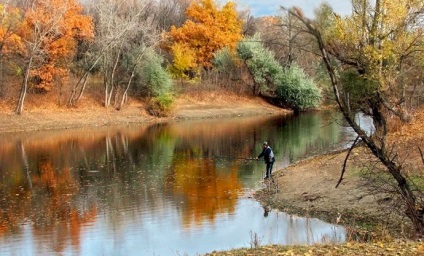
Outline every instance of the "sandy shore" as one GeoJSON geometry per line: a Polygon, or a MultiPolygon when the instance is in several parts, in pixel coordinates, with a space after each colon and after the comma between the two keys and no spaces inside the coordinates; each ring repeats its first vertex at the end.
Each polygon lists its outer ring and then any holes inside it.
{"type": "Polygon", "coordinates": [[[0,133],[11,132],[37,131],[59,129],[66,129],[84,127],[93,127],[145,123],[172,121],[177,121],[191,119],[224,118],[222,117],[264,115],[290,112],[273,106],[263,100],[258,98],[237,98],[232,96],[225,98],[222,97],[205,100],[189,98],[181,99],[177,99],[171,116],[164,118],[156,118],[149,115],[141,102],[133,102],[120,110],[112,108],[105,108],[99,105],[94,106],[73,108],[61,107],[51,108],[29,107],[20,115],[15,114],[12,109],[4,110],[0,113],[0,133]]]}

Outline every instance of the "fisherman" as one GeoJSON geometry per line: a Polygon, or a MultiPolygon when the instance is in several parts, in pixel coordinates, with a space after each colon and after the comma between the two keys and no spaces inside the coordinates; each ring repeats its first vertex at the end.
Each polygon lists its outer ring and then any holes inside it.
{"type": "Polygon", "coordinates": [[[264,159],[266,166],[266,174],[265,179],[271,178],[271,174],[274,162],[275,162],[275,159],[274,154],[271,148],[269,146],[267,141],[263,142],[263,149],[256,159],[257,160],[259,160],[259,158],[264,157],[264,159]]]}

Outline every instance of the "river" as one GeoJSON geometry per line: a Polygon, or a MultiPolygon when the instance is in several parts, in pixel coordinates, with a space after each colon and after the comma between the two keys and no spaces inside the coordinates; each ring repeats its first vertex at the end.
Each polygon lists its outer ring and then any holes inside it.
{"type": "Polygon", "coordinates": [[[316,219],[302,218],[274,210],[267,212],[252,197],[253,191],[263,188],[262,179],[264,163],[250,160],[258,155],[263,141],[268,141],[276,156],[275,170],[307,157],[345,147],[352,139],[352,132],[341,125],[341,117],[333,112],[305,113],[298,116],[274,116],[188,121],[175,123],[93,128],[12,134],[1,134],[0,142],[0,255],[197,255],[211,251],[270,244],[307,244],[327,242],[344,242],[345,232],[342,227],[326,223],[316,219]]]}

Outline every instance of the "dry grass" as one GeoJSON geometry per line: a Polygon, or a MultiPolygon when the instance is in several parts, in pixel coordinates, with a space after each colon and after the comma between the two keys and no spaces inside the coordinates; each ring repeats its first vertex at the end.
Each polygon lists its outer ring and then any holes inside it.
{"type": "Polygon", "coordinates": [[[249,100],[256,101],[258,100],[258,98],[244,94],[234,93],[236,92],[223,89],[218,89],[213,90],[201,91],[188,91],[178,96],[178,99],[183,101],[202,102],[208,102],[217,101],[222,103],[238,101],[242,100],[243,101],[249,100]]]}
{"type": "Polygon", "coordinates": [[[166,118],[155,118],[149,115],[146,110],[147,103],[141,99],[134,98],[130,98],[128,104],[118,111],[114,107],[105,108],[103,105],[103,95],[99,89],[87,88],[77,106],[70,108],[66,106],[68,94],[62,94],[59,102],[58,91],[52,91],[46,94],[28,94],[24,106],[24,112],[18,117],[14,112],[17,104],[17,100],[6,100],[6,97],[0,98],[0,118],[2,121],[0,125],[0,132],[8,132],[34,130],[45,130],[81,127],[113,125],[136,123],[143,123],[155,121],[161,121],[169,119],[196,119],[256,115],[260,115],[274,113],[280,113],[285,110],[274,107],[269,104],[262,99],[234,93],[221,89],[205,91],[192,91],[178,96],[175,100],[171,116],[166,118]]]}
{"type": "Polygon", "coordinates": [[[245,248],[228,251],[207,253],[206,256],[224,256],[228,255],[235,256],[249,256],[247,255],[255,256],[264,255],[268,256],[281,255],[293,256],[302,255],[329,255],[333,256],[338,255],[342,256],[349,255],[347,256],[367,255],[371,256],[378,255],[403,255],[407,256],[418,255],[424,255],[424,245],[420,242],[416,242],[394,241],[396,242],[384,243],[380,242],[376,243],[348,243],[340,245],[329,244],[306,246],[277,246],[279,245],[263,246],[258,248],[248,249],[245,248]]]}
{"type": "Polygon", "coordinates": [[[408,123],[399,123],[396,131],[391,133],[388,137],[390,143],[399,154],[398,159],[403,162],[404,169],[414,173],[424,174],[424,163],[421,157],[420,152],[420,148],[424,153],[424,107],[415,111],[412,121],[408,123]]]}

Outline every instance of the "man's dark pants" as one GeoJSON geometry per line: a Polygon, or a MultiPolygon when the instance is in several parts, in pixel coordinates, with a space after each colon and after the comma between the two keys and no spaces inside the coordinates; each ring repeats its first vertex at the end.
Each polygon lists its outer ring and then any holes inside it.
{"type": "Polygon", "coordinates": [[[273,162],[270,162],[266,163],[266,177],[264,178],[270,178],[271,176],[273,166],[273,162]]]}

